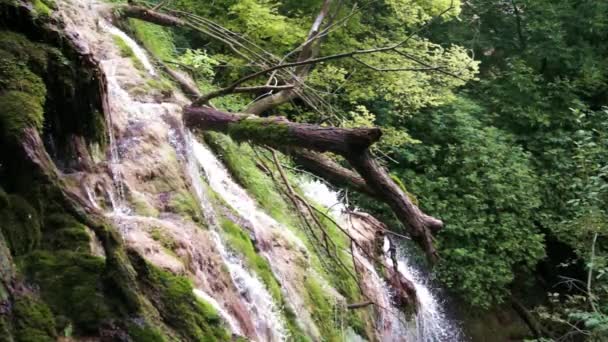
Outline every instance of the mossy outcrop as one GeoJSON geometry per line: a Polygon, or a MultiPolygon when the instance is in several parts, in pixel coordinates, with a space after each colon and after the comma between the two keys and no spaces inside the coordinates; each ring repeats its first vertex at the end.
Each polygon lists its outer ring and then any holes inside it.
{"type": "Polygon", "coordinates": [[[213,307],[194,296],[192,284],[186,278],[174,275],[169,272],[160,269],[148,263],[135,252],[130,252],[129,256],[136,270],[142,290],[158,310],[160,315],[167,326],[173,328],[183,341],[230,341],[230,335],[224,327],[220,317],[213,307]]]}

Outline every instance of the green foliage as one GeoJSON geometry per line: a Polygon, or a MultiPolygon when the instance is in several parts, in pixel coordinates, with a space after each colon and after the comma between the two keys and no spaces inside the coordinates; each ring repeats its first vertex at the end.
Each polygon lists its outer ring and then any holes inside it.
{"type": "Polygon", "coordinates": [[[394,12],[397,19],[408,25],[418,24],[429,20],[436,16],[445,12],[445,17],[457,16],[460,12],[460,1],[446,0],[421,0],[415,1],[393,0],[387,0],[386,2],[394,12]]]}
{"type": "Polygon", "coordinates": [[[205,50],[195,49],[187,49],[182,55],[177,58],[178,62],[191,68],[195,72],[197,77],[208,78],[213,78],[215,73],[213,68],[221,63],[214,58],[209,56],[205,50]]]}
{"type": "Polygon", "coordinates": [[[487,307],[500,302],[508,295],[507,286],[512,282],[516,271],[529,272],[544,255],[543,236],[533,223],[535,212],[540,203],[537,180],[531,167],[528,155],[515,145],[508,134],[495,128],[483,126],[475,117],[482,110],[468,100],[460,100],[452,105],[424,116],[416,117],[409,122],[408,128],[421,143],[401,152],[398,160],[403,163],[403,170],[398,173],[401,179],[408,179],[408,189],[419,195],[421,207],[444,219],[447,224],[437,237],[442,259],[436,270],[443,282],[473,306],[487,307]]]}

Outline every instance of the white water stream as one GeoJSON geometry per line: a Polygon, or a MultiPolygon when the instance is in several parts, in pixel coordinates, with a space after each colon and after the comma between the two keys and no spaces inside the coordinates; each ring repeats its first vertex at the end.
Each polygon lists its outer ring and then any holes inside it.
{"type": "MultiPolygon", "coordinates": [[[[219,234],[213,231],[213,240],[220,253],[236,287],[239,291],[253,319],[257,336],[260,341],[286,341],[289,335],[280,312],[272,297],[264,284],[244,266],[242,260],[226,248],[219,234]]],[[[199,168],[206,170],[206,176],[210,176],[207,172],[210,166],[217,166],[219,162],[212,153],[193,136],[188,133],[186,153],[188,153],[188,169],[196,193],[200,200],[203,211],[213,229],[218,229],[214,211],[205,193],[199,168]]],[[[228,190],[227,182],[219,184],[211,183],[211,187],[217,191],[228,190]]],[[[228,177],[227,171],[221,168],[219,172],[213,172],[214,176],[219,174],[223,177],[228,177]]],[[[249,199],[243,189],[244,201],[249,199]]]]}
{"type": "MultiPolygon", "coordinates": [[[[381,324],[385,330],[383,334],[383,341],[397,341],[403,339],[410,342],[457,342],[463,340],[462,333],[456,324],[447,317],[442,301],[438,298],[432,289],[428,280],[421,271],[410,263],[404,250],[400,249],[398,253],[398,270],[403,276],[414,284],[419,305],[417,313],[413,319],[407,320],[400,310],[390,304],[390,290],[383,280],[379,277],[374,268],[367,259],[362,257],[358,259],[372,275],[371,282],[380,288],[380,304],[389,303],[389,310],[382,310],[381,324]]],[[[345,227],[349,225],[348,215],[344,213],[346,208],[340,197],[340,193],[332,190],[323,182],[316,180],[305,180],[300,183],[300,187],[308,198],[314,199],[318,203],[328,208],[335,220],[345,227]]],[[[385,237],[384,253],[388,253],[389,241],[385,237]]],[[[388,256],[386,259],[388,266],[392,267],[392,261],[388,256]]]]}
{"type": "Polygon", "coordinates": [[[245,300],[248,308],[251,315],[255,317],[254,321],[256,332],[260,341],[286,341],[288,337],[288,333],[280,313],[277,308],[272,297],[260,279],[249,272],[238,257],[226,249],[223,242],[218,234],[214,232],[214,241],[222,256],[236,286],[245,300]]]}

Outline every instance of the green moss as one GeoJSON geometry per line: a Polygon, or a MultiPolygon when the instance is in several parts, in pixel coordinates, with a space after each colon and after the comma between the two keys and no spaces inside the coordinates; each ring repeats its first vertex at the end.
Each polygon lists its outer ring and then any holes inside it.
{"type": "MultiPolygon", "coordinates": [[[[216,153],[221,156],[235,179],[254,196],[262,208],[274,218],[294,231],[306,245],[308,251],[318,251],[313,245],[319,242],[308,239],[294,213],[296,209],[292,208],[280,194],[276,184],[256,166],[253,149],[246,145],[237,145],[228,136],[216,133],[204,133],[205,140],[216,153]]],[[[336,256],[341,259],[341,263],[335,261],[336,254],[331,255],[312,253],[310,261],[317,274],[322,276],[340,293],[350,302],[355,302],[361,299],[360,290],[355,280],[351,275],[355,273],[351,258],[345,253],[338,252],[336,256]],[[326,263],[321,263],[320,259],[325,259],[326,263]],[[346,265],[350,271],[346,270],[342,265],[346,265]]],[[[348,239],[331,221],[324,217],[319,217],[329,238],[337,245],[337,251],[349,250],[350,246],[348,239]]],[[[348,324],[352,326],[354,330],[360,331],[364,325],[362,321],[366,319],[364,311],[360,310],[356,312],[349,312],[344,314],[348,324]]],[[[327,319],[325,310],[321,307],[316,314],[322,321],[327,319]]],[[[241,243],[235,243],[239,251],[247,250],[241,243]]],[[[316,310],[317,305],[311,305],[311,310],[316,310]]],[[[325,332],[332,334],[332,330],[328,328],[325,332]]],[[[317,236],[321,236],[321,231],[316,231],[317,236]]],[[[229,241],[232,245],[235,241],[229,241]]],[[[246,255],[244,259],[250,259],[246,255]]]]}
{"type": "Polygon", "coordinates": [[[338,326],[334,321],[334,307],[333,298],[327,296],[320,284],[313,276],[306,277],[305,284],[304,284],[307,291],[308,298],[307,302],[308,308],[311,313],[312,317],[325,339],[329,341],[338,341],[340,336],[339,331],[335,328],[338,326]]]}
{"type": "Polygon", "coordinates": [[[390,175],[391,178],[400,188],[409,198],[414,204],[419,205],[418,200],[414,195],[409,192],[400,178],[392,173],[390,175]]]}
{"type": "Polygon", "coordinates": [[[145,83],[134,88],[130,91],[135,95],[144,95],[152,93],[159,92],[164,95],[169,95],[174,88],[174,84],[169,80],[163,77],[158,78],[148,78],[145,83]]]}
{"type": "Polygon", "coordinates": [[[167,341],[160,330],[151,326],[147,324],[143,324],[132,322],[127,326],[127,331],[133,342],[163,342],[167,341]]]}
{"type": "Polygon", "coordinates": [[[46,96],[46,88],[42,79],[33,72],[31,67],[43,72],[46,68],[49,48],[45,45],[32,43],[23,36],[9,31],[0,31],[0,128],[10,140],[18,139],[21,135],[24,128],[33,127],[41,132],[43,121],[43,108],[46,96]]]}
{"type": "Polygon", "coordinates": [[[8,195],[8,206],[4,209],[0,210],[0,213],[3,218],[0,222],[0,229],[7,241],[10,249],[14,256],[22,255],[36,248],[39,244],[41,236],[40,224],[36,210],[25,200],[21,196],[15,195],[8,195]]]}
{"type": "Polygon", "coordinates": [[[176,250],[177,246],[174,240],[164,231],[161,228],[155,227],[150,231],[150,237],[154,240],[160,243],[161,245],[167,253],[179,259],[179,255],[176,255],[174,251],[176,250]]]}
{"type": "Polygon", "coordinates": [[[50,16],[52,12],[52,8],[48,6],[53,4],[54,3],[47,1],[37,0],[33,0],[33,4],[34,12],[36,16],[50,16]]]}
{"type": "Polygon", "coordinates": [[[14,340],[12,334],[12,328],[7,316],[2,315],[1,317],[0,315],[0,342],[14,342],[14,340]]]}
{"type": "Polygon", "coordinates": [[[273,275],[272,270],[266,259],[256,253],[252,242],[248,234],[237,225],[228,219],[225,218],[221,220],[221,225],[225,234],[224,234],[231,249],[242,256],[248,267],[254,271],[266,286],[276,303],[282,303],[282,296],[280,287],[273,275]]]}
{"type": "Polygon", "coordinates": [[[59,250],[63,249],[82,252],[86,252],[90,250],[91,237],[87,230],[87,227],[78,222],[71,215],[55,213],[46,218],[45,223],[45,232],[44,247],[50,250],[59,250]]]}
{"type": "Polygon", "coordinates": [[[267,260],[263,257],[256,253],[254,246],[248,234],[239,226],[227,218],[222,218],[221,225],[228,245],[235,253],[240,254],[247,265],[249,269],[253,270],[265,285],[271,295],[276,303],[281,303],[282,312],[289,329],[292,341],[308,341],[308,339],[297,323],[297,316],[287,306],[278,283],[267,260]]]}
{"type": "Polygon", "coordinates": [[[248,118],[235,123],[229,124],[228,128],[228,132],[230,136],[237,140],[244,141],[264,139],[269,141],[278,142],[283,142],[288,145],[290,140],[289,128],[285,123],[279,122],[269,122],[268,118],[260,119],[262,118],[248,118]]]}
{"type": "Polygon", "coordinates": [[[162,270],[148,263],[133,251],[130,255],[138,273],[138,277],[147,295],[158,309],[163,321],[181,335],[184,340],[191,341],[230,341],[230,335],[223,326],[220,317],[211,305],[196,298],[193,293],[192,285],[187,279],[162,270]]]}
{"type": "Polygon", "coordinates": [[[67,317],[74,323],[76,327],[84,332],[95,332],[102,321],[111,317],[101,288],[105,269],[105,260],[82,252],[64,251],[51,252],[38,250],[18,260],[18,264],[29,279],[40,286],[42,297],[55,313],[67,317]]]}
{"type": "Polygon", "coordinates": [[[55,341],[56,334],[54,317],[48,307],[43,303],[28,296],[24,296],[15,300],[13,309],[14,323],[14,334],[16,342],[51,342],[55,341]]]}
{"type": "Polygon", "coordinates": [[[254,158],[253,160],[254,152],[248,145],[238,145],[229,137],[222,134],[210,132],[206,132],[204,136],[205,140],[214,151],[222,158],[235,180],[246,189],[257,201],[260,206],[276,220],[290,227],[296,227],[298,224],[293,215],[294,211],[280,194],[274,182],[257,167],[254,158]]]}
{"type": "Polygon", "coordinates": [[[141,61],[136,57],[134,52],[130,46],[125,42],[123,38],[118,35],[113,35],[113,39],[115,44],[118,48],[121,56],[126,58],[130,58],[132,60],[133,64],[137,69],[141,70],[145,69],[141,61]]]}
{"type": "Polygon", "coordinates": [[[186,191],[182,191],[174,195],[171,199],[168,205],[168,210],[175,213],[191,218],[195,222],[203,222],[202,218],[203,218],[202,212],[200,206],[198,202],[193,195],[186,191]]]}
{"type": "Polygon", "coordinates": [[[0,210],[5,208],[8,207],[9,203],[9,200],[8,195],[1,186],[0,189],[0,210]]]}
{"type": "Polygon", "coordinates": [[[19,63],[23,63],[35,72],[41,72],[45,71],[48,63],[48,53],[54,49],[44,44],[31,42],[26,36],[12,31],[0,31],[0,60],[5,60],[8,58],[12,58],[19,63]]]}
{"type": "Polygon", "coordinates": [[[129,19],[129,24],[134,33],[136,38],[143,44],[145,48],[155,56],[161,59],[166,60],[172,59],[175,51],[175,47],[173,41],[173,37],[170,31],[160,26],[136,19],[129,19]]]}
{"type": "Polygon", "coordinates": [[[139,193],[135,192],[129,192],[129,200],[133,207],[134,211],[138,214],[143,216],[154,217],[159,217],[159,211],[151,205],[145,197],[145,196],[139,193]]]}
{"type": "Polygon", "coordinates": [[[146,81],[146,85],[153,89],[160,90],[158,91],[165,92],[170,91],[174,88],[172,82],[165,78],[161,78],[157,79],[151,78],[146,81]]]}
{"type": "Polygon", "coordinates": [[[26,93],[18,91],[9,91],[0,95],[0,127],[5,134],[10,138],[15,139],[19,139],[25,128],[33,127],[41,132],[43,120],[43,107],[41,103],[36,100],[36,98],[26,93]]]}
{"type": "Polygon", "coordinates": [[[10,55],[4,56],[0,55],[0,88],[5,91],[17,91],[29,94],[35,103],[42,105],[44,102],[46,94],[46,88],[42,79],[30,70],[28,66],[24,60],[19,60],[17,56],[10,55]]]}

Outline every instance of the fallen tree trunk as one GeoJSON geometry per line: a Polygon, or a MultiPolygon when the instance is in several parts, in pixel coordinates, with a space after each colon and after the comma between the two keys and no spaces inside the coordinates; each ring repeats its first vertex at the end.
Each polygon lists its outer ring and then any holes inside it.
{"type": "Polygon", "coordinates": [[[209,107],[190,107],[184,109],[184,123],[190,128],[216,131],[228,134],[236,140],[252,142],[269,146],[293,154],[312,165],[320,166],[315,171],[331,180],[344,183],[383,201],[388,204],[401,222],[405,225],[413,239],[420,245],[432,262],[436,261],[437,253],[432,243],[432,232],[437,231],[442,227],[442,222],[425,214],[413,203],[405,192],[393,181],[384,168],[376,162],[369,151],[369,147],[381,137],[381,131],[377,128],[361,128],[351,129],[294,123],[282,117],[261,118],[251,115],[235,114],[219,111],[209,107]],[[343,168],[326,158],[306,150],[321,152],[331,152],[343,156],[360,175],[359,177],[353,172],[343,168]]]}
{"type": "Polygon", "coordinates": [[[208,107],[187,107],[184,113],[184,120],[187,126],[200,129],[217,131],[231,135],[234,139],[256,141],[265,140],[264,144],[275,147],[286,146],[293,146],[323,152],[332,152],[345,156],[355,155],[365,150],[381,138],[381,131],[377,128],[348,128],[326,127],[308,124],[293,123],[282,117],[259,118],[253,115],[243,115],[227,113],[208,107]]]}
{"type": "Polygon", "coordinates": [[[120,11],[119,14],[126,18],[133,18],[142,20],[159,25],[163,26],[174,27],[187,26],[186,22],[177,17],[161,13],[144,7],[131,5],[127,5],[119,7],[120,11]]]}

